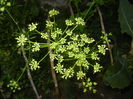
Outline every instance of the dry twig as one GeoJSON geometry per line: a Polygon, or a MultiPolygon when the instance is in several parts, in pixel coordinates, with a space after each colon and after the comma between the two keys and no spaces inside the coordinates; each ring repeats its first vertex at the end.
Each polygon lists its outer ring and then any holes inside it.
{"type": "Polygon", "coordinates": [[[24,50],[23,46],[21,46],[22,54],[26,64],[26,67],[28,78],[34,91],[36,95],[37,99],[42,99],[41,95],[40,97],[38,93],[38,92],[34,83],[30,72],[28,58],[27,60],[26,54],[24,50]]]}
{"type": "MultiPolygon", "coordinates": [[[[106,36],[105,32],[106,34],[104,23],[102,14],[100,9],[98,5],[97,4],[96,9],[97,9],[100,20],[101,27],[102,29],[102,31],[106,36]]],[[[111,47],[108,41],[106,41],[109,51],[109,52],[111,63],[112,66],[114,64],[113,59],[113,57],[111,47]]]]}

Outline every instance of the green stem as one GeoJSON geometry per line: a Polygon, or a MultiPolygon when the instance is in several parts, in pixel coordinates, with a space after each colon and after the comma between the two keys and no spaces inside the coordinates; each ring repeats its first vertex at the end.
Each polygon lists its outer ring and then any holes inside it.
{"type": "Polygon", "coordinates": [[[39,64],[42,60],[43,62],[44,57],[45,59],[46,57],[50,52],[50,51],[38,62],[39,64]]]}
{"type": "Polygon", "coordinates": [[[68,28],[68,26],[67,26],[64,31],[63,34],[65,33],[68,28]]]}
{"type": "Polygon", "coordinates": [[[58,39],[61,39],[63,35],[66,31],[68,29],[68,25],[63,32],[60,38],[58,39]]]}
{"type": "Polygon", "coordinates": [[[19,27],[17,22],[15,20],[7,9],[6,10],[6,11],[10,17],[16,25],[19,31],[21,32],[20,27],[19,27]]]}
{"type": "Polygon", "coordinates": [[[102,40],[101,40],[97,42],[95,42],[97,43],[93,45],[92,50],[92,51],[95,50],[95,46],[99,44],[102,40]]]}
{"type": "MultiPolygon", "coordinates": [[[[35,30],[37,33],[41,35],[42,32],[40,32],[37,30],[35,30]]],[[[54,42],[52,40],[49,41],[54,42]]]]}
{"type": "Polygon", "coordinates": [[[99,44],[102,40],[99,41],[95,43],[97,44],[93,45],[93,47],[94,47],[99,44]]]}
{"type": "MultiPolygon", "coordinates": [[[[74,31],[77,27],[79,25],[77,25],[70,31],[74,31]]],[[[67,36],[63,37],[64,39],[69,35],[65,35],[67,36]]]]}
{"type": "MultiPolygon", "coordinates": [[[[101,28],[103,33],[104,33],[105,36],[106,34],[105,27],[103,19],[103,16],[101,11],[98,5],[97,4],[96,9],[97,9],[100,21],[101,28]]],[[[106,41],[109,51],[110,59],[112,67],[114,63],[114,61],[112,51],[112,50],[108,41],[106,41]]],[[[94,0],[94,1],[95,1],[96,0],[94,0]]]]}
{"type": "Polygon", "coordinates": [[[64,61],[76,60],[77,59],[64,59],[64,61]]]}
{"type": "Polygon", "coordinates": [[[17,82],[20,80],[24,73],[26,69],[26,65],[23,69],[21,74],[17,80],[17,82]]]}
{"type": "Polygon", "coordinates": [[[79,25],[77,25],[70,31],[74,31],[77,27],[79,25]]]}
{"type": "MultiPolygon", "coordinates": [[[[41,45],[45,45],[45,47],[49,47],[51,45],[47,43],[42,43],[36,42],[41,45]]],[[[34,44],[35,42],[29,40],[28,42],[34,44]]]]}
{"type": "Polygon", "coordinates": [[[85,15],[83,19],[85,19],[87,15],[93,6],[94,6],[95,2],[93,2],[90,6],[85,15]]]}
{"type": "Polygon", "coordinates": [[[42,33],[37,30],[34,30],[39,34],[40,34],[42,33]]]}
{"type": "Polygon", "coordinates": [[[73,66],[72,68],[74,68],[76,65],[77,61],[76,61],[73,66]]]}
{"type": "Polygon", "coordinates": [[[94,67],[92,64],[89,64],[89,66],[94,67]]]}

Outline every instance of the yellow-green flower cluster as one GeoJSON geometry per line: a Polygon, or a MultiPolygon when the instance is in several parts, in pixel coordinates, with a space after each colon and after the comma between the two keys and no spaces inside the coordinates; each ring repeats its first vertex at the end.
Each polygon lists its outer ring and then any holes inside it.
{"type": "Polygon", "coordinates": [[[90,48],[88,47],[84,47],[84,51],[87,55],[90,51],[90,48]]]}
{"type": "Polygon", "coordinates": [[[75,18],[77,26],[78,25],[85,25],[85,24],[84,20],[80,17],[76,18],[75,18]]]}
{"type": "Polygon", "coordinates": [[[6,7],[10,7],[11,5],[11,3],[6,0],[0,0],[0,12],[6,11],[5,10],[6,7]]]}
{"type": "Polygon", "coordinates": [[[54,23],[55,22],[47,21],[46,22],[46,27],[47,29],[51,29],[53,27],[54,23]]]}
{"type": "Polygon", "coordinates": [[[75,34],[71,36],[70,39],[74,41],[77,41],[79,37],[79,35],[75,34]]]}
{"type": "Polygon", "coordinates": [[[7,86],[7,87],[11,87],[10,88],[14,93],[16,90],[20,90],[21,88],[19,86],[18,82],[17,82],[13,80],[11,80],[7,86]]]}
{"type": "Polygon", "coordinates": [[[32,52],[35,52],[40,51],[40,47],[39,43],[35,42],[32,46],[32,52]]]}
{"type": "Polygon", "coordinates": [[[40,68],[39,63],[34,59],[33,58],[29,64],[31,70],[35,70],[40,68]]]}
{"type": "Polygon", "coordinates": [[[64,68],[63,70],[62,77],[62,78],[66,79],[70,78],[74,76],[74,72],[73,68],[70,67],[69,69],[64,68]]]}
{"type": "Polygon", "coordinates": [[[24,34],[21,34],[20,36],[16,38],[18,45],[19,46],[24,46],[24,45],[28,39],[26,38],[24,34]]]}
{"type": "Polygon", "coordinates": [[[94,92],[95,94],[96,90],[92,86],[97,84],[92,82],[91,83],[90,79],[86,79],[88,76],[85,71],[91,68],[95,71],[92,71],[95,73],[100,71],[102,67],[97,63],[100,59],[100,54],[106,55],[105,54],[106,50],[106,46],[104,42],[105,40],[105,36],[102,43],[101,41],[99,45],[97,45],[97,43],[94,39],[90,37],[86,34],[84,33],[80,33],[77,28],[78,28],[79,25],[84,26],[85,24],[84,20],[80,17],[76,17],[74,21],[70,20],[69,19],[65,20],[66,28],[64,31],[62,29],[58,28],[55,22],[47,21],[46,27],[50,33],[49,32],[51,41],[50,47],[53,51],[53,53],[51,57],[52,60],[56,60],[57,62],[56,66],[54,68],[56,72],[60,74],[63,79],[66,79],[76,76],[77,80],[85,79],[84,80],[87,81],[83,83],[84,88],[85,87],[84,91],[85,93],[88,89],[94,92]],[[65,64],[65,60],[71,61],[72,60],[69,65],[67,64],[65,64]],[[76,29],[77,31],[74,30],[76,29]],[[94,64],[96,65],[93,65],[94,64]],[[78,70],[80,71],[77,71],[78,70]]]}
{"type": "Polygon", "coordinates": [[[65,22],[67,26],[80,25],[84,26],[85,24],[84,20],[80,17],[79,17],[75,18],[75,20],[77,22],[73,22],[73,21],[69,19],[65,20],[65,22]]]}
{"type": "Polygon", "coordinates": [[[86,82],[83,82],[83,86],[84,88],[83,92],[87,92],[89,90],[94,92],[92,93],[96,93],[97,90],[92,87],[98,84],[95,82],[91,82],[90,78],[88,78],[86,82]]]}
{"type": "Polygon", "coordinates": [[[50,10],[49,13],[49,17],[52,17],[59,14],[59,11],[58,11],[54,9],[52,10],[50,10]]]}
{"type": "Polygon", "coordinates": [[[62,74],[63,72],[63,68],[64,70],[63,64],[62,66],[59,62],[56,66],[55,68],[54,66],[55,71],[58,73],[62,74]]]}
{"type": "MultiPolygon", "coordinates": [[[[98,62],[100,59],[100,57],[99,57],[102,53],[104,56],[107,49],[106,46],[104,42],[105,41],[107,40],[107,37],[105,36],[102,37],[103,42],[101,41],[97,43],[95,40],[87,35],[87,33],[80,33],[80,31],[78,31],[78,26],[84,26],[85,24],[84,20],[80,17],[75,18],[75,20],[65,20],[66,28],[64,31],[60,28],[58,26],[55,22],[56,21],[52,21],[56,18],[50,18],[52,17],[58,14],[59,14],[59,12],[53,9],[54,10],[49,11],[49,20],[46,21],[46,31],[44,31],[48,33],[44,33],[38,32],[41,34],[41,38],[50,40],[50,48],[53,52],[51,56],[50,54],[50,59],[53,60],[55,60],[57,64],[54,67],[55,71],[60,74],[63,79],[67,79],[76,76],[77,80],[84,80],[83,86],[85,87],[84,91],[85,93],[88,89],[94,92],[95,94],[96,90],[92,86],[97,84],[92,82],[91,83],[90,79],[86,73],[90,68],[93,69],[93,73],[100,72],[100,71],[102,67],[98,62]],[[65,64],[67,60],[69,62],[71,62],[69,64],[65,64]]],[[[35,70],[39,68],[40,68],[39,63],[33,59],[32,59],[29,65],[31,70],[35,70]]],[[[35,42],[32,46],[32,52],[35,52],[40,50],[40,43],[35,42]]],[[[36,29],[36,25],[32,24],[31,25],[29,29],[31,31],[32,31],[36,29]]],[[[20,45],[24,45],[25,42],[23,41],[24,42],[20,45]]]]}
{"type": "Polygon", "coordinates": [[[66,25],[69,26],[73,26],[75,24],[70,20],[65,20],[66,25]]]}
{"type": "Polygon", "coordinates": [[[93,43],[95,40],[92,38],[88,38],[86,34],[81,34],[80,36],[82,40],[83,41],[85,41],[83,42],[90,44],[88,43],[93,43]]]}
{"type": "Polygon", "coordinates": [[[99,60],[98,54],[96,52],[92,52],[91,57],[93,60],[99,60]]]}
{"type": "Polygon", "coordinates": [[[29,32],[30,31],[32,31],[36,29],[38,24],[36,23],[32,23],[28,25],[29,32]]]}
{"type": "Polygon", "coordinates": [[[84,71],[81,71],[77,72],[77,80],[82,79],[85,77],[85,73],[82,72],[84,71]]]}
{"type": "Polygon", "coordinates": [[[104,56],[106,51],[107,50],[106,45],[98,45],[99,54],[100,53],[102,53],[104,56]]]}
{"type": "Polygon", "coordinates": [[[108,38],[109,35],[110,37],[111,33],[107,34],[107,33],[102,32],[103,36],[102,34],[101,39],[103,39],[104,43],[109,42],[111,42],[108,38]]]}
{"type": "Polygon", "coordinates": [[[83,52],[81,50],[81,53],[80,51],[78,55],[78,53],[74,55],[76,56],[73,56],[77,59],[76,64],[76,65],[82,67],[80,66],[87,67],[87,69],[89,64],[87,60],[87,55],[83,52]]]}
{"type": "Polygon", "coordinates": [[[41,33],[41,38],[46,39],[48,39],[48,34],[46,33],[41,33]]]}
{"type": "Polygon", "coordinates": [[[102,67],[102,65],[101,67],[99,63],[96,63],[94,66],[94,73],[99,72],[101,71],[102,67]]]}
{"type": "Polygon", "coordinates": [[[56,28],[56,30],[51,33],[52,40],[53,38],[55,41],[57,37],[62,34],[62,30],[58,28],[56,28]]]}
{"type": "Polygon", "coordinates": [[[53,49],[57,48],[58,44],[59,46],[58,42],[54,42],[50,44],[50,48],[53,49]]]}
{"type": "Polygon", "coordinates": [[[63,62],[63,60],[64,60],[62,55],[58,54],[56,57],[56,59],[57,59],[59,63],[63,62]]]}
{"type": "Polygon", "coordinates": [[[55,54],[51,54],[50,57],[51,60],[54,60],[55,59],[57,55],[55,54]]]}
{"type": "Polygon", "coordinates": [[[70,36],[72,35],[72,31],[68,29],[66,32],[67,35],[70,36]]]}

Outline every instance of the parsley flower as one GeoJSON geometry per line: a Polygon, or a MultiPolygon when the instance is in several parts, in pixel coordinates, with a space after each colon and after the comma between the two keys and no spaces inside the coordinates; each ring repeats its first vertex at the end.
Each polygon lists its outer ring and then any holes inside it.
{"type": "Polygon", "coordinates": [[[56,49],[57,45],[58,47],[58,42],[54,42],[50,44],[50,48],[52,49],[56,49]]]}
{"type": "Polygon", "coordinates": [[[72,31],[68,29],[66,32],[67,35],[70,36],[72,35],[72,31]]]}
{"type": "Polygon", "coordinates": [[[84,47],[84,50],[85,54],[88,54],[90,50],[90,48],[88,47],[84,47]]]}
{"type": "Polygon", "coordinates": [[[62,30],[58,28],[55,28],[57,29],[53,32],[51,32],[51,37],[55,40],[58,35],[62,34],[62,30]]]}
{"type": "Polygon", "coordinates": [[[93,60],[99,60],[98,54],[94,52],[92,52],[91,57],[93,60]]]}
{"type": "Polygon", "coordinates": [[[69,69],[64,69],[63,72],[62,78],[67,79],[67,78],[71,78],[74,74],[74,72],[73,68],[70,67],[69,69]]]}
{"type": "Polygon", "coordinates": [[[58,61],[59,62],[63,62],[64,58],[63,60],[63,55],[62,57],[59,53],[56,58],[58,61]]]}
{"type": "Polygon", "coordinates": [[[28,27],[29,31],[32,31],[36,29],[38,24],[36,22],[35,24],[33,23],[29,24],[28,27]]]}
{"type": "Polygon", "coordinates": [[[92,38],[88,38],[88,42],[87,43],[89,44],[94,42],[95,40],[92,38]]]}
{"type": "Polygon", "coordinates": [[[51,54],[50,57],[51,60],[54,60],[55,59],[57,55],[55,54],[51,54]]]}
{"type": "Polygon", "coordinates": [[[78,25],[85,25],[85,24],[84,20],[80,17],[76,18],[75,18],[77,26],[78,25]]]}
{"type": "Polygon", "coordinates": [[[7,86],[8,88],[9,86],[14,93],[16,90],[20,90],[21,88],[19,86],[18,82],[17,82],[13,80],[11,80],[7,86]]]}
{"type": "Polygon", "coordinates": [[[75,24],[70,20],[65,20],[65,22],[67,26],[71,26],[75,24]]]}
{"type": "Polygon", "coordinates": [[[106,45],[98,45],[99,53],[102,53],[104,56],[106,51],[107,50],[106,45]]]}
{"type": "Polygon", "coordinates": [[[54,9],[49,11],[49,16],[52,17],[59,14],[59,11],[58,11],[54,9]]]}
{"type": "Polygon", "coordinates": [[[41,33],[41,38],[46,39],[48,39],[48,34],[46,33],[41,33]]]}
{"type": "Polygon", "coordinates": [[[57,34],[62,34],[62,30],[58,28],[57,28],[55,32],[57,34]]]}
{"type": "Polygon", "coordinates": [[[53,27],[54,23],[55,22],[47,21],[46,22],[46,28],[48,28],[48,29],[53,27]]]}
{"type": "Polygon", "coordinates": [[[77,73],[77,79],[80,80],[78,79],[83,79],[83,78],[85,75],[86,74],[82,72],[84,71],[80,71],[78,72],[77,73]]]}
{"type": "Polygon", "coordinates": [[[36,52],[40,50],[40,46],[39,43],[35,42],[32,46],[32,52],[36,52]]]}
{"type": "Polygon", "coordinates": [[[19,46],[24,46],[24,45],[28,39],[26,38],[24,34],[21,34],[20,36],[16,38],[18,45],[19,46]]]}
{"type": "Polygon", "coordinates": [[[80,36],[82,41],[84,41],[86,44],[88,42],[88,38],[86,34],[81,34],[80,36]]]}
{"type": "Polygon", "coordinates": [[[62,74],[63,72],[63,67],[64,69],[63,64],[62,66],[59,62],[54,68],[56,72],[62,74]]]}
{"type": "Polygon", "coordinates": [[[32,59],[30,63],[29,62],[30,68],[31,70],[35,70],[40,68],[39,63],[34,59],[32,59]]]}
{"type": "Polygon", "coordinates": [[[96,63],[94,66],[94,73],[102,71],[100,69],[103,67],[99,65],[101,64],[96,63]]]}

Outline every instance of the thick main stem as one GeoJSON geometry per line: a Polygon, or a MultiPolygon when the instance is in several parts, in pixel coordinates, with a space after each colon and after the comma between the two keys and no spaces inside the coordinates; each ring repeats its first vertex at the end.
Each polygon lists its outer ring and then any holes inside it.
{"type": "MultiPolygon", "coordinates": [[[[102,32],[105,34],[106,33],[104,24],[103,19],[103,17],[100,9],[99,6],[96,6],[99,16],[100,20],[101,28],[102,28],[102,32]]],[[[111,65],[113,65],[113,59],[111,47],[108,41],[106,41],[109,51],[110,58],[111,62],[111,65]]]]}
{"type": "Polygon", "coordinates": [[[26,56],[26,54],[24,50],[23,46],[21,46],[22,54],[26,64],[26,67],[28,78],[34,91],[36,95],[37,99],[42,99],[41,95],[40,97],[37,91],[36,87],[34,83],[29,69],[29,65],[28,60],[26,56]]]}
{"type": "Polygon", "coordinates": [[[74,14],[71,4],[70,0],[68,4],[68,5],[70,12],[71,16],[74,16],[74,14]]]}
{"type": "MultiPolygon", "coordinates": [[[[58,85],[56,74],[54,70],[54,60],[50,59],[51,72],[54,84],[55,88],[55,92],[57,97],[57,99],[61,99],[58,85]]],[[[49,57],[51,57],[52,53],[52,51],[50,47],[48,47],[49,53],[50,51],[49,57]]],[[[50,39],[49,40],[48,38],[47,43],[50,44],[50,39]]]]}

